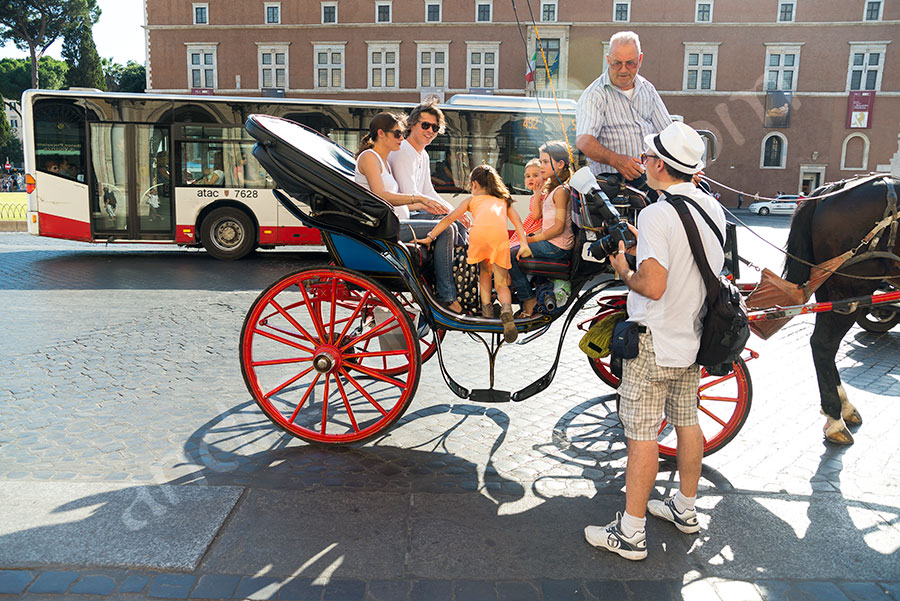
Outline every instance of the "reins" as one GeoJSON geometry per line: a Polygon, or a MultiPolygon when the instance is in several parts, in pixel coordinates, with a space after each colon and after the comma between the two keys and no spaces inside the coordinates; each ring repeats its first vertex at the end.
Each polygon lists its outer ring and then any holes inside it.
{"type": "MultiPolygon", "coordinates": [[[[886,259],[900,264],[900,257],[889,251],[869,251],[858,256],[855,255],[865,246],[869,245],[874,239],[876,245],[880,240],[879,233],[889,226],[893,229],[889,236],[889,240],[895,239],[895,233],[898,221],[897,196],[893,181],[886,179],[888,205],[885,212],[886,216],[875,224],[873,228],[866,234],[857,246],[831,260],[842,259],[838,267],[848,267],[866,260],[875,259],[886,259]]],[[[865,276],[849,274],[835,269],[831,269],[812,263],[794,255],[764,238],[727,208],[723,206],[723,210],[739,224],[748,230],[755,236],[787,257],[807,266],[832,275],[836,275],[859,280],[884,280],[886,276],[865,276]]],[[[804,200],[816,200],[829,197],[847,191],[843,188],[823,195],[805,198],[804,200]]],[[[757,271],[762,271],[759,267],[743,257],[738,256],[739,260],[757,271]]],[[[704,179],[731,191],[735,190],[703,175],[704,179]]],[[[885,174],[882,178],[892,176],[885,174]]]]}

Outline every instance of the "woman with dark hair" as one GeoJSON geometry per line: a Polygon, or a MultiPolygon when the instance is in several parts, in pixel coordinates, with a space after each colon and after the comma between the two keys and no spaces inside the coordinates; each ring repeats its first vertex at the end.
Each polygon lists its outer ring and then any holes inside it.
{"type": "MultiPolygon", "coordinates": [[[[569,151],[565,141],[551,141],[540,147],[540,160],[542,175],[546,182],[544,188],[545,194],[542,207],[542,231],[528,235],[527,239],[534,257],[548,259],[563,259],[568,258],[574,245],[574,236],[571,223],[570,195],[565,185],[571,176],[571,168],[569,151]]],[[[510,275],[513,285],[522,304],[518,317],[528,318],[532,316],[537,302],[534,291],[528,279],[519,268],[516,255],[518,247],[512,247],[510,275]]]]}
{"type": "MultiPolygon", "coordinates": [[[[359,145],[355,174],[355,181],[392,205],[395,213],[401,221],[400,240],[408,242],[429,232],[438,221],[434,220],[410,219],[410,210],[426,210],[433,213],[443,212],[443,207],[435,200],[421,195],[398,193],[399,187],[394,178],[387,160],[390,152],[398,150],[402,142],[405,125],[404,117],[383,111],[373,118],[368,132],[359,145]]],[[[435,263],[435,284],[437,299],[453,312],[462,312],[462,307],[457,300],[457,291],[450,265],[435,263]]],[[[453,233],[448,233],[436,242],[446,246],[441,251],[452,257],[453,247],[453,233]]]]}

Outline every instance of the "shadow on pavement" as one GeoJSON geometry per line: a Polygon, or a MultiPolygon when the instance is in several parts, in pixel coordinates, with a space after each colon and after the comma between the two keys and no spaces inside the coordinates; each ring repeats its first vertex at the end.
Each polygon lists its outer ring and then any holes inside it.
{"type": "MultiPolygon", "coordinates": [[[[554,426],[552,443],[539,448],[556,461],[578,464],[596,488],[584,495],[540,494],[496,470],[492,457],[507,435],[509,420],[503,411],[462,403],[437,405],[406,415],[402,425],[425,431],[424,441],[412,448],[390,447],[390,434],[367,446],[328,448],[299,444],[276,431],[251,402],[226,410],[197,430],[184,445],[183,475],[149,485],[82,496],[53,508],[51,515],[83,511],[65,523],[27,527],[0,537],[0,548],[13,553],[42,548],[41,562],[95,565],[92,555],[103,549],[143,548],[145,565],[177,565],[206,572],[260,576],[258,589],[319,586],[372,580],[435,581],[640,580],[660,580],[681,600],[681,586],[710,577],[757,581],[785,579],[889,580],[897,577],[898,509],[892,505],[857,501],[828,490],[805,494],[738,489],[719,471],[704,467],[700,503],[703,529],[698,536],[687,536],[652,518],[648,523],[649,559],[631,563],[589,546],[581,539],[584,524],[608,522],[623,505],[624,442],[608,396],[592,399],[572,409],[554,426]],[[495,442],[477,464],[450,451],[454,430],[473,419],[495,442]],[[225,520],[240,487],[244,492],[225,520]]],[[[812,484],[828,471],[840,470],[843,449],[825,448],[812,484]]],[[[677,486],[670,464],[663,464],[658,484],[667,494],[677,486]]]]}

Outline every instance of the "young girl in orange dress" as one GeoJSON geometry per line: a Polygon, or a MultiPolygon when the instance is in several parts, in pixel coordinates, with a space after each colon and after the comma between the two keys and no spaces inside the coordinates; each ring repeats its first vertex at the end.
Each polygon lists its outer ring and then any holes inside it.
{"type": "Polygon", "coordinates": [[[492,292],[492,277],[501,305],[500,319],[503,324],[504,338],[508,343],[515,342],[517,335],[511,305],[511,294],[508,284],[508,270],[511,266],[507,219],[513,224],[522,242],[517,254],[518,258],[531,256],[520,217],[512,206],[513,201],[508,190],[493,167],[484,164],[473,169],[469,178],[472,196],[462,202],[448,216],[444,217],[424,239],[417,239],[416,242],[430,245],[436,237],[467,211],[472,213],[472,224],[469,235],[467,262],[471,264],[480,263],[479,283],[483,317],[493,318],[492,292]]]}
{"type": "MultiPolygon", "coordinates": [[[[523,221],[523,229],[526,235],[541,231],[542,227],[542,204],[544,199],[543,190],[544,184],[546,180],[542,177],[541,163],[539,158],[533,158],[526,163],[524,173],[524,182],[525,188],[532,191],[532,195],[529,206],[529,213],[523,221]]],[[[511,234],[509,242],[513,246],[519,243],[518,232],[511,234]]]]}

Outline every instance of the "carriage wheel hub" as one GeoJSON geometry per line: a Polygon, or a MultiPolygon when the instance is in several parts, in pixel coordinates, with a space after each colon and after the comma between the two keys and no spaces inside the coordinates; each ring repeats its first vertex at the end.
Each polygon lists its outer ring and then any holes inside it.
{"type": "Polygon", "coordinates": [[[333,371],[337,364],[337,360],[332,350],[328,349],[324,349],[317,352],[313,360],[313,365],[317,372],[322,373],[327,373],[333,371]]]}

